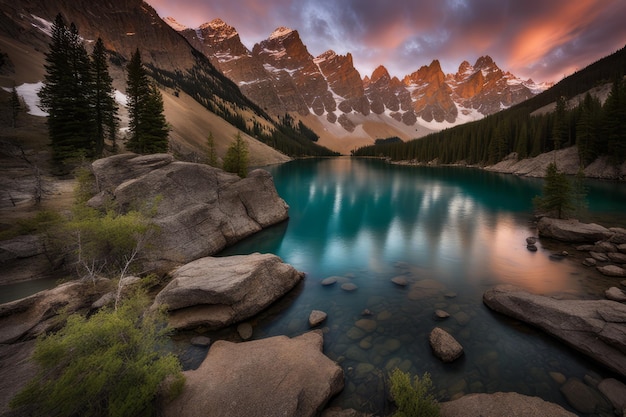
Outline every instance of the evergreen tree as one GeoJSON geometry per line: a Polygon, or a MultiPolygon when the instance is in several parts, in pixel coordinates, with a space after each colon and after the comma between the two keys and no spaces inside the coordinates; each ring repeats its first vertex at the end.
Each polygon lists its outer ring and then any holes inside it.
{"type": "Polygon", "coordinates": [[[547,168],[544,183],[543,192],[541,197],[535,197],[534,202],[535,206],[545,214],[555,216],[560,219],[564,217],[575,209],[573,199],[572,188],[568,179],[565,174],[558,170],[556,163],[550,163],[547,168]]]}
{"type": "Polygon", "coordinates": [[[585,166],[594,160],[598,155],[597,130],[598,132],[598,119],[601,108],[600,101],[596,98],[592,97],[588,92],[580,106],[580,115],[576,127],[576,139],[579,156],[582,166],[585,166]]]}
{"type": "Polygon", "coordinates": [[[239,132],[235,137],[235,141],[228,149],[224,158],[223,167],[224,171],[235,173],[244,179],[247,175],[249,159],[249,154],[247,144],[239,132]]]}
{"type": "Polygon", "coordinates": [[[214,133],[210,132],[207,138],[207,164],[214,167],[218,167],[218,162],[216,148],[214,139],[213,134],[214,133]]]}
{"type": "Polygon", "coordinates": [[[614,82],[603,108],[604,120],[604,138],[606,142],[607,153],[612,157],[615,163],[622,163],[626,158],[626,84],[621,77],[614,82]]]}
{"type": "Polygon", "coordinates": [[[562,147],[560,146],[567,141],[567,130],[566,107],[566,102],[564,96],[559,96],[556,101],[556,109],[554,114],[555,118],[554,125],[553,123],[552,137],[554,145],[554,150],[558,150],[562,147]]]}
{"type": "Polygon", "coordinates": [[[96,129],[95,146],[95,156],[100,157],[103,151],[105,139],[110,139],[115,146],[116,135],[118,124],[117,112],[118,108],[114,96],[115,92],[112,84],[113,80],[108,71],[107,58],[106,50],[102,39],[98,38],[95,44],[92,54],[92,69],[94,84],[94,105],[96,129]]]}
{"type": "Polygon", "coordinates": [[[127,142],[127,148],[131,151],[144,154],[166,152],[168,148],[168,137],[169,129],[164,114],[164,109],[162,97],[156,86],[150,84],[146,71],[142,63],[139,48],[133,55],[127,67],[127,103],[129,115],[129,126],[130,136],[127,142]]]}
{"type": "Polygon", "coordinates": [[[164,153],[168,151],[168,138],[170,129],[165,118],[163,99],[161,94],[156,86],[150,82],[143,112],[140,114],[141,120],[141,125],[143,149],[142,153],[164,153]]]}
{"type": "Polygon", "coordinates": [[[53,153],[53,161],[60,167],[67,159],[82,155],[89,156],[93,155],[93,150],[95,131],[95,121],[93,107],[93,85],[90,66],[90,59],[74,24],[67,27],[60,13],[56,18],[52,30],[52,40],[49,51],[46,55],[44,84],[39,93],[42,110],[48,112],[48,127],[53,153]]]}
{"type": "Polygon", "coordinates": [[[14,85],[11,91],[10,102],[12,127],[16,128],[17,124],[17,118],[22,108],[20,99],[17,93],[15,86],[14,85]]]}

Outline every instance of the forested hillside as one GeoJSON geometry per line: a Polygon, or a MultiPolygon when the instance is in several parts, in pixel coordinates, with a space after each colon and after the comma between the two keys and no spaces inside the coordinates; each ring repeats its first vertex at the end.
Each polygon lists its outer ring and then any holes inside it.
{"type": "Polygon", "coordinates": [[[626,47],[564,79],[546,92],[513,107],[480,120],[436,133],[404,143],[388,143],[360,148],[352,153],[357,156],[382,156],[397,160],[414,160],[418,162],[436,161],[442,164],[463,162],[467,164],[490,165],[501,160],[512,152],[517,152],[518,158],[532,157],[552,150],[577,145],[582,165],[586,165],[598,156],[608,154],[617,163],[626,159],[626,109],[626,83],[623,78],[626,73],[626,47]],[[612,83],[611,91],[603,105],[599,99],[588,93],[574,103],[570,99],[605,83],[612,83]],[[533,114],[537,110],[556,101],[555,111],[539,114],[533,114]]]}

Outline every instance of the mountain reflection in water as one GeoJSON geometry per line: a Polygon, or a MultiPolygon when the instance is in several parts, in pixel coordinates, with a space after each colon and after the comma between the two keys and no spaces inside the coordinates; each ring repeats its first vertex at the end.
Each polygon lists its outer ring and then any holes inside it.
{"type": "MultiPolygon", "coordinates": [[[[535,234],[532,213],[532,198],[541,193],[542,181],[463,168],[393,166],[378,160],[339,158],[302,160],[270,167],[278,192],[290,206],[290,221],[255,235],[220,254],[224,255],[271,251],[308,275],[296,292],[253,320],[255,339],[281,334],[293,336],[309,330],[307,318],[313,308],[327,312],[324,352],[342,365],[346,376],[346,388],[332,404],[375,413],[386,411],[385,377],[395,366],[416,375],[430,372],[440,401],[471,392],[513,391],[536,396],[567,406],[550,372],[582,378],[587,371],[605,372],[572,350],[530,328],[491,312],[481,303],[484,290],[501,283],[515,284],[532,292],[560,297],[601,298],[605,289],[614,284],[591,269],[583,269],[572,246],[540,239],[537,253],[527,250],[525,238],[535,234]],[[427,336],[436,325],[446,329],[464,346],[465,355],[453,364],[443,364],[432,355],[427,336]],[[433,314],[437,308],[447,311],[452,317],[441,321],[433,314]],[[323,278],[335,276],[339,283],[327,287],[320,285],[323,278]],[[364,311],[370,314],[367,330],[358,327],[364,311]],[[390,282],[393,277],[404,277],[409,284],[403,288],[390,282]],[[573,255],[563,259],[550,257],[551,253],[567,250],[573,255]],[[342,291],[342,283],[356,284],[356,292],[342,291]]],[[[590,219],[617,218],[626,211],[626,195],[623,184],[589,181],[590,219]]]]}

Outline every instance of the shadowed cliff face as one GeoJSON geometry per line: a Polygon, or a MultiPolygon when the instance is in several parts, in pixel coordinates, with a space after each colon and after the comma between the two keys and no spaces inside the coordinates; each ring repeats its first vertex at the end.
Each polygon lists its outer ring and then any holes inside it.
{"type": "Polygon", "coordinates": [[[28,0],[13,4],[1,5],[4,12],[13,15],[13,20],[23,27],[24,32],[33,29],[30,20],[35,16],[53,22],[58,13],[62,14],[67,24],[74,22],[81,36],[89,43],[99,37],[103,39],[106,48],[128,58],[138,47],[142,52],[142,60],[147,64],[153,64],[168,70],[192,68],[194,61],[190,46],[186,41],[163,21],[152,7],[140,0],[100,1],[78,0],[63,0],[41,1],[28,0]]]}

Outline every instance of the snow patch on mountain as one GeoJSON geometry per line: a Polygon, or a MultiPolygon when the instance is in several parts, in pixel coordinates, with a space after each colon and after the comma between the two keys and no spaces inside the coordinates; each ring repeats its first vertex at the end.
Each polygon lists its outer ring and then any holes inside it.
{"type": "Polygon", "coordinates": [[[189,29],[186,26],[180,23],[174,18],[170,16],[169,16],[164,19],[163,20],[171,27],[175,30],[179,32],[189,29]]]}
{"type": "Polygon", "coordinates": [[[279,27],[273,32],[272,33],[269,38],[270,40],[273,39],[280,38],[288,35],[292,33],[293,31],[294,30],[286,27],[279,27]]]}
{"type": "MultiPolygon", "coordinates": [[[[40,101],[38,95],[39,92],[43,86],[43,82],[39,81],[41,82],[35,83],[25,83],[15,87],[17,95],[21,97],[24,103],[28,109],[28,114],[35,116],[43,117],[47,117],[48,113],[40,109],[40,101]]],[[[3,90],[10,92],[13,90],[10,88],[3,87],[3,90]]]]}

